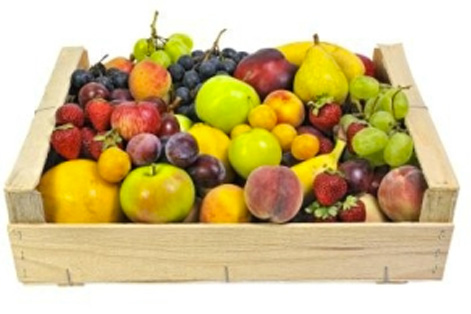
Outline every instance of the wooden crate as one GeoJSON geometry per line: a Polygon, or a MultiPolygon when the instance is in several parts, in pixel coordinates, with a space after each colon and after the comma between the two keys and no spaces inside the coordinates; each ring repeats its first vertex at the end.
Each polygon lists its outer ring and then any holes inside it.
{"type": "Polygon", "coordinates": [[[64,48],[61,52],[44,96],[37,110],[29,132],[5,189],[10,221],[8,228],[18,279],[25,283],[54,283],[70,285],[93,282],[214,281],[289,280],[366,280],[383,282],[442,279],[453,230],[453,213],[458,192],[458,184],[433,124],[412,77],[401,45],[380,46],[375,50],[374,59],[382,77],[396,85],[413,85],[407,92],[412,106],[406,122],[415,143],[416,151],[428,184],[419,223],[323,224],[304,223],[280,225],[268,224],[237,224],[223,225],[189,224],[150,225],[134,224],[89,224],[69,225],[45,223],[44,212],[40,193],[36,190],[49,148],[49,137],[53,129],[55,110],[64,102],[69,86],[69,77],[76,68],[86,68],[89,64],[86,50],[82,48],[64,48]]]}

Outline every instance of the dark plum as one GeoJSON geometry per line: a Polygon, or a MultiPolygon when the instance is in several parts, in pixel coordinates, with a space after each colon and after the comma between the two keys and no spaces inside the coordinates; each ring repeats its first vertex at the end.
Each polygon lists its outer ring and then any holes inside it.
{"type": "Polygon", "coordinates": [[[175,116],[171,113],[164,113],[161,119],[161,126],[158,135],[161,139],[168,138],[174,134],[180,132],[180,126],[178,121],[175,116]]]}
{"type": "Polygon", "coordinates": [[[99,83],[95,82],[90,82],[83,86],[80,90],[78,96],[79,103],[83,108],[87,102],[92,99],[97,98],[109,99],[110,95],[110,93],[108,89],[103,85],[99,83]]]}
{"type": "Polygon", "coordinates": [[[171,136],[166,144],[165,149],[165,154],[168,161],[172,164],[176,166],[181,168],[185,168],[189,166],[196,161],[198,156],[199,152],[198,144],[195,138],[189,133],[180,132],[171,136]]]}

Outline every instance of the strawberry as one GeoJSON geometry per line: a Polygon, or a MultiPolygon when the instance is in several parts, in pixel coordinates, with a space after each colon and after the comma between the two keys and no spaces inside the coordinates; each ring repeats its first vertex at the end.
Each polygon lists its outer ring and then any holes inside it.
{"type": "Polygon", "coordinates": [[[331,134],[333,127],[339,123],[342,115],[342,110],[340,105],[335,103],[326,103],[322,105],[315,104],[313,109],[309,110],[309,120],[312,125],[326,134],[331,134]]]}
{"type": "Polygon", "coordinates": [[[68,160],[76,159],[79,156],[81,148],[81,132],[77,127],[70,123],[57,127],[56,127],[51,136],[51,144],[54,149],[59,155],[68,160]]]}
{"type": "Polygon", "coordinates": [[[97,131],[107,131],[110,127],[111,115],[114,109],[112,105],[107,101],[103,99],[99,98],[97,99],[93,99],[88,102],[85,107],[85,114],[87,118],[93,126],[97,131]]]}
{"type": "Polygon", "coordinates": [[[84,113],[81,107],[74,103],[67,103],[58,108],[56,112],[56,125],[61,125],[65,124],[70,123],[79,128],[83,126],[84,122],[84,113]]]}
{"type": "Polygon", "coordinates": [[[345,200],[339,213],[339,217],[342,222],[364,222],[366,219],[366,209],[364,204],[361,200],[354,196],[350,195],[345,200]]]}
{"type": "Polygon", "coordinates": [[[90,128],[82,128],[82,134],[86,133],[85,134],[84,139],[84,145],[86,149],[83,152],[86,157],[98,160],[102,152],[106,149],[110,147],[116,146],[123,149],[122,139],[119,135],[116,130],[104,131],[96,133],[90,128]]]}
{"type": "Polygon", "coordinates": [[[316,198],[320,205],[325,206],[330,206],[341,200],[345,196],[347,192],[348,187],[347,182],[343,176],[339,173],[331,172],[327,171],[317,175],[315,179],[313,184],[313,188],[314,194],[316,198]]]}
{"type": "Polygon", "coordinates": [[[319,137],[319,142],[320,144],[319,149],[319,153],[317,154],[326,154],[330,153],[333,149],[334,147],[333,143],[328,137],[322,136],[323,137],[319,137]]]}
{"type": "Polygon", "coordinates": [[[95,154],[92,154],[92,151],[91,147],[93,140],[93,139],[96,135],[96,131],[91,128],[87,127],[85,127],[81,129],[82,140],[82,144],[81,155],[86,158],[91,158],[95,159],[95,154]]]}
{"type": "Polygon", "coordinates": [[[359,122],[353,122],[348,126],[346,134],[347,140],[347,147],[349,152],[351,153],[355,153],[353,148],[352,145],[352,141],[355,134],[366,127],[367,126],[363,123],[359,122]]]}
{"type": "Polygon", "coordinates": [[[303,210],[308,214],[309,214],[313,216],[313,221],[316,222],[337,222],[338,220],[338,215],[340,203],[338,203],[332,206],[323,206],[316,201],[303,210]]]}

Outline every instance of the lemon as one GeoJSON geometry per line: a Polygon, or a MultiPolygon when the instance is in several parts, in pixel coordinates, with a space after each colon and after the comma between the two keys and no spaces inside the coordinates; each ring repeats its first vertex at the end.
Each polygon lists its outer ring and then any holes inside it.
{"type": "Polygon", "coordinates": [[[104,223],[117,222],[121,220],[122,214],[119,204],[119,188],[117,184],[110,183],[101,178],[98,172],[97,162],[83,159],[78,159],[64,162],[50,169],[43,175],[37,188],[42,197],[47,222],[64,223],[104,223]]]}

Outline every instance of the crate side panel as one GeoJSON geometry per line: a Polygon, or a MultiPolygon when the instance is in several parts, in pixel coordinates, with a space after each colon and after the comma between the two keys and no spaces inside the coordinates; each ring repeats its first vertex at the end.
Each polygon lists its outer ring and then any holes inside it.
{"type": "Polygon", "coordinates": [[[438,279],[442,277],[453,226],[449,224],[416,224],[350,224],[314,225],[310,224],[276,225],[227,225],[223,226],[193,225],[170,225],[158,226],[136,225],[83,225],[71,226],[42,224],[34,225],[15,224],[10,226],[10,236],[19,278],[22,282],[67,284],[89,282],[192,281],[307,280],[363,280],[382,281],[387,266],[389,280],[438,279]]]}
{"type": "Polygon", "coordinates": [[[71,73],[78,67],[86,67],[88,64],[88,59],[86,51],[82,48],[63,48],[59,56],[41,102],[37,109],[29,131],[9,178],[6,183],[5,188],[5,194],[16,193],[15,195],[7,196],[9,200],[10,222],[38,222],[38,217],[43,216],[37,213],[37,209],[43,205],[35,205],[30,208],[22,206],[28,202],[28,200],[22,200],[18,197],[24,196],[27,198],[34,199],[26,192],[33,192],[39,181],[47,156],[49,149],[49,137],[53,130],[55,123],[55,112],[58,107],[62,105],[68,93],[71,73]],[[17,210],[25,211],[21,213],[16,213],[17,210]],[[17,200],[19,204],[14,204],[17,200]]]}

